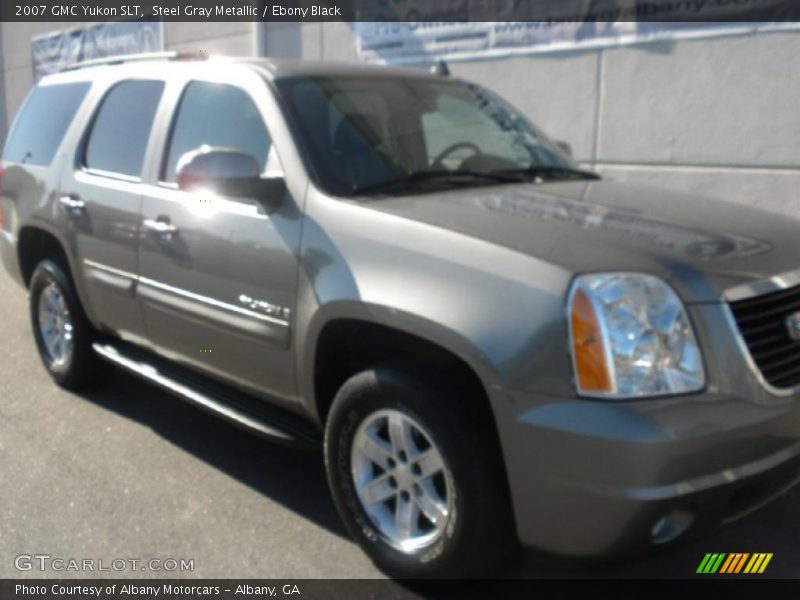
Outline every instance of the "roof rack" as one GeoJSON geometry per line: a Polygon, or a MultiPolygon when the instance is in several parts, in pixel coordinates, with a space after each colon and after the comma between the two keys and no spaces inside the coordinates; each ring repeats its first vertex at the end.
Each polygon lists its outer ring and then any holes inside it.
{"type": "Polygon", "coordinates": [[[164,52],[157,52],[121,55],[112,56],[78,62],[65,67],[60,71],[67,71],[103,65],[112,65],[138,61],[157,60],[205,60],[209,55],[204,52],[184,52],[166,51],[164,52]]]}

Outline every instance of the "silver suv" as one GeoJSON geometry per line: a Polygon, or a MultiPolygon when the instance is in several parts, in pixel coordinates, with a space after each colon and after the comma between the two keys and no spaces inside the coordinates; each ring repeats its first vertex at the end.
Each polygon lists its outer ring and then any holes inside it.
{"type": "Polygon", "coordinates": [[[800,222],[743,206],[607,181],[579,168],[565,152],[499,97],[479,86],[439,74],[371,67],[260,60],[159,56],[80,66],[43,79],[30,93],[13,126],[3,154],[1,251],[5,267],[29,292],[32,329],[43,363],[55,382],[72,389],[97,381],[110,362],[236,424],[285,443],[322,448],[335,504],[353,536],[378,566],[396,577],[463,576],[487,573],[522,544],[558,553],[587,556],[646,549],[743,515],[787,489],[800,475],[800,222]]]}

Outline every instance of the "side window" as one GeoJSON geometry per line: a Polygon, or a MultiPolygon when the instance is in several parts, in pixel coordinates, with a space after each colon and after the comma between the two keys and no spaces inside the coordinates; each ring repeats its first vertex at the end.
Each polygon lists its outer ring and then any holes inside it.
{"type": "Polygon", "coordinates": [[[12,128],[3,153],[4,159],[9,161],[44,166],[51,163],[67,129],[91,86],[88,82],[39,86],[32,91],[20,112],[12,128]]]}
{"type": "Polygon", "coordinates": [[[203,145],[235,148],[252,155],[264,171],[271,144],[271,140],[262,118],[253,100],[241,89],[232,85],[195,81],[188,84],[177,108],[162,177],[163,181],[174,182],[176,165],[182,155],[203,145]]]}
{"type": "Polygon", "coordinates": [[[144,155],[158,104],[164,88],[164,83],[160,81],[148,81],[133,80],[117,83],[105,96],[96,115],[86,147],[84,165],[90,169],[133,177],[141,177],[144,155]]]}

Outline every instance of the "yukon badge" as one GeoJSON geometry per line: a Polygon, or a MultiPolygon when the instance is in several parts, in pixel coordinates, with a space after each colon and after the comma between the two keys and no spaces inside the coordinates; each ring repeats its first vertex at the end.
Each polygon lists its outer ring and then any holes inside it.
{"type": "Polygon", "coordinates": [[[786,319],[786,324],[790,338],[795,341],[800,341],[800,311],[798,311],[789,315],[786,319]]]}
{"type": "Polygon", "coordinates": [[[286,307],[280,306],[263,300],[255,299],[245,294],[240,294],[238,299],[241,304],[250,310],[278,319],[289,321],[290,315],[290,309],[286,307]]]}

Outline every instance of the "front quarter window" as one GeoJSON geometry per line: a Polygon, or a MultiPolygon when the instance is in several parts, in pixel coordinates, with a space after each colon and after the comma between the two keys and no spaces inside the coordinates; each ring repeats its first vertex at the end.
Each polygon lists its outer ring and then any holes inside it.
{"type": "Polygon", "coordinates": [[[165,182],[175,182],[177,164],[183,155],[204,145],[237,149],[254,157],[262,170],[268,170],[276,155],[268,131],[255,102],[244,90],[228,84],[200,81],[191,81],[184,90],[175,115],[162,177],[165,182]]]}

